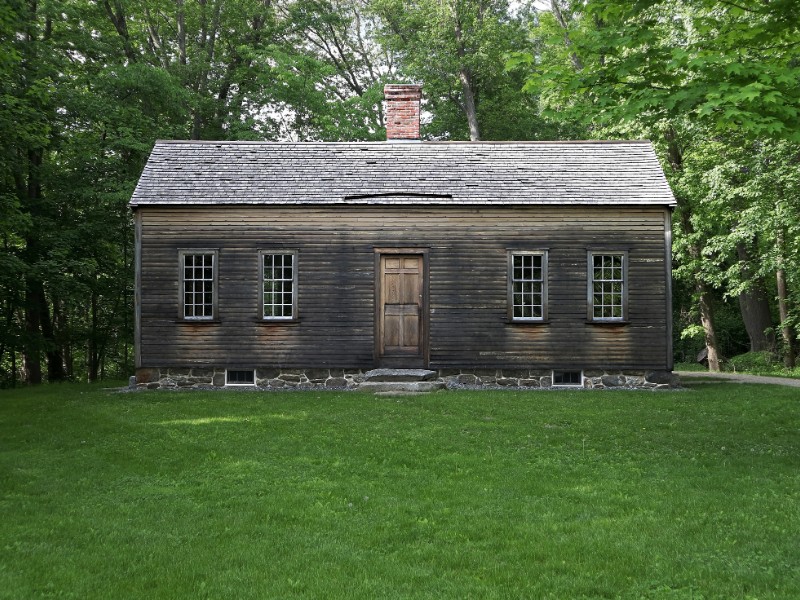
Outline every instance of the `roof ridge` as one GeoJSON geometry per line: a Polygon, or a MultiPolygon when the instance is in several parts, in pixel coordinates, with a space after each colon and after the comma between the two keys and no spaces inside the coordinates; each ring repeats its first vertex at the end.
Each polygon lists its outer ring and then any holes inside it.
{"type": "Polygon", "coordinates": [[[386,147],[398,147],[413,148],[422,145],[432,146],[505,145],[611,145],[634,144],[653,144],[650,140],[644,139],[622,140],[504,140],[492,141],[488,140],[474,141],[447,141],[423,140],[412,144],[406,142],[402,143],[381,141],[282,141],[256,140],[195,140],[159,139],[154,143],[159,144],[217,145],[305,145],[309,146],[320,145],[364,145],[386,147]]]}

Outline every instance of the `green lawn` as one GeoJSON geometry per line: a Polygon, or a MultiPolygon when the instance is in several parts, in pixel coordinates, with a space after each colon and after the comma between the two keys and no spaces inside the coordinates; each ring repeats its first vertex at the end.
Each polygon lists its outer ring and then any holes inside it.
{"type": "Polygon", "coordinates": [[[117,394],[86,386],[54,386],[0,393],[0,598],[438,598],[800,598],[800,393],[790,388],[706,384],[694,390],[670,392],[444,392],[418,397],[381,397],[352,393],[160,392],[117,394]]]}

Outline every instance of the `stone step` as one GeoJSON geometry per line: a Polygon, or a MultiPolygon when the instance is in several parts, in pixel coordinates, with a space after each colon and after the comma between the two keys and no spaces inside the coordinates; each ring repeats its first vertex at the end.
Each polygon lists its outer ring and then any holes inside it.
{"type": "Polygon", "coordinates": [[[438,381],[378,381],[376,382],[366,382],[362,383],[358,386],[358,390],[375,393],[394,392],[425,393],[445,388],[444,382],[438,381]]]}
{"type": "Polygon", "coordinates": [[[428,381],[437,377],[437,372],[425,369],[393,369],[383,368],[369,371],[364,374],[364,382],[415,382],[428,381]]]}

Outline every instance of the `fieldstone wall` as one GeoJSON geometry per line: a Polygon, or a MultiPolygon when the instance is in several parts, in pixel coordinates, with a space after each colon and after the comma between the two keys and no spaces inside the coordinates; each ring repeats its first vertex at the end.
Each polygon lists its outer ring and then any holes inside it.
{"type": "Polygon", "coordinates": [[[680,387],[680,378],[675,374],[669,371],[628,372],[589,370],[584,372],[584,387],[589,389],[620,388],[667,389],[680,387]]]}
{"type": "MultiPolygon", "coordinates": [[[[257,368],[255,387],[264,390],[313,389],[356,390],[365,380],[365,371],[357,370],[319,368],[300,369],[257,368]]],[[[440,369],[432,382],[438,382],[448,389],[471,388],[521,388],[526,389],[553,388],[551,370],[527,369],[440,369]]],[[[138,369],[136,377],[132,379],[131,386],[140,389],[201,389],[225,387],[225,369],[215,368],[170,368],[166,369],[138,369]]],[[[585,370],[582,388],[591,389],[615,388],[620,389],[665,389],[681,387],[678,375],[668,371],[621,371],[585,370]]],[[[236,386],[246,388],[253,386],[236,386]]]]}
{"type": "MultiPolygon", "coordinates": [[[[467,387],[507,387],[530,388],[553,388],[552,370],[529,369],[470,369],[468,370],[440,370],[439,374],[448,388],[467,387]]],[[[680,387],[680,381],[677,375],[667,371],[620,371],[584,370],[583,388],[590,389],[617,388],[659,389],[680,387]]]]}
{"type": "Polygon", "coordinates": [[[225,386],[225,369],[197,368],[173,369],[141,368],[137,369],[134,383],[138,389],[160,389],[191,388],[225,386]]]}
{"type": "MultiPolygon", "coordinates": [[[[284,389],[288,388],[305,389],[342,389],[355,388],[363,375],[362,371],[346,371],[342,369],[292,369],[258,368],[255,374],[255,387],[266,389],[284,389]]],[[[136,388],[143,389],[211,388],[225,386],[225,369],[179,368],[167,369],[138,369],[136,377],[136,388]]]]}

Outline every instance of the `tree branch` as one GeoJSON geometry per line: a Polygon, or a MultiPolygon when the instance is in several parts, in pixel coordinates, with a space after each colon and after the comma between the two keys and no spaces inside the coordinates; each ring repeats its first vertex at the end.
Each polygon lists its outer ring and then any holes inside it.
{"type": "Polygon", "coordinates": [[[719,0],[720,4],[728,5],[753,14],[757,14],[761,15],[765,14],[764,9],[760,10],[742,5],[737,3],[730,0],[719,0]]]}
{"type": "Polygon", "coordinates": [[[103,0],[103,6],[107,15],[122,39],[123,43],[123,50],[126,57],[132,62],[136,62],[138,58],[132,47],[125,17],[124,10],[121,4],[120,0],[114,0],[114,8],[116,8],[116,13],[108,0],[103,0]]]}

